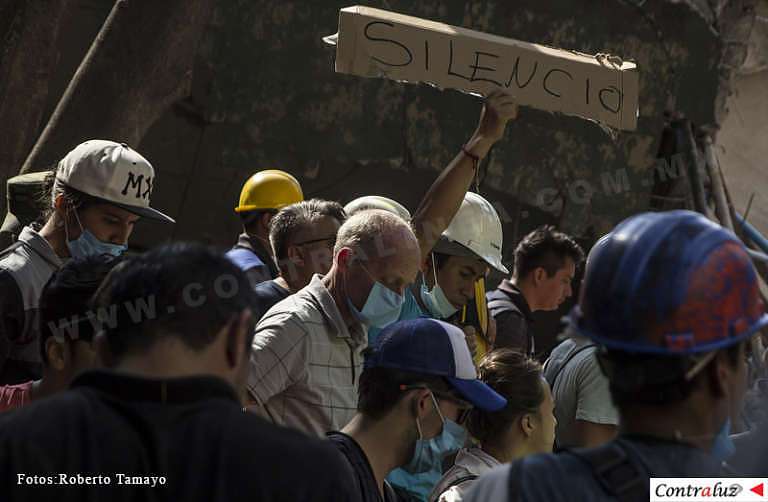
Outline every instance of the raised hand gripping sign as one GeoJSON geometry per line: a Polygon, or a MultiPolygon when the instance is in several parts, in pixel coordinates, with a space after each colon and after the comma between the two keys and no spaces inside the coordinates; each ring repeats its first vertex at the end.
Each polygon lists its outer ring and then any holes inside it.
{"type": "Polygon", "coordinates": [[[368,77],[382,77],[399,81],[428,83],[444,89],[453,89],[484,95],[499,87],[508,89],[521,104],[548,111],[580,116],[618,129],[634,130],[637,122],[638,108],[638,72],[636,64],[606,54],[590,55],[533,44],[373,8],[355,6],[340,9],[338,35],[326,38],[337,42],[335,72],[368,77]]]}

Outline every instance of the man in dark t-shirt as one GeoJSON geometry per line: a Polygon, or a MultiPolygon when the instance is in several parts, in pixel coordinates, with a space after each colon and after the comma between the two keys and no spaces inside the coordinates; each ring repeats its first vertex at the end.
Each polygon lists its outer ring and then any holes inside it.
{"type": "Polygon", "coordinates": [[[223,256],[199,245],[172,244],[129,259],[113,271],[96,297],[96,310],[114,314],[105,320],[94,342],[103,361],[110,369],[81,373],[68,391],[0,417],[0,491],[3,500],[26,501],[54,500],[61,502],[89,500],[130,501],[357,501],[358,497],[350,492],[351,469],[332,444],[272,425],[243,410],[242,403],[254,325],[250,310],[252,289],[244,273],[223,256]]]}
{"type": "Polygon", "coordinates": [[[161,501],[317,501],[358,500],[349,492],[348,481],[352,475],[343,459],[330,444],[307,437],[299,432],[275,426],[250,413],[243,412],[236,393],[224,380],[211,376],[201,376],[167,379],[137,377],[104,370],[85,373],[75,380],[71,390],[0,417],[0,489],[4,500],[25,501],[55,500],[59,502],[89,500],[130,501],[134,500],[161,501]],[[102,475],[101,482],[77,481],[79,475],[102,475]],[[33,476],[51,477],[42,482],[33,476]],[[133,483],[137,477],[141,478],[140,486],[133,483]]]}
{"type": "Polygon", "coordinates": [[[532,329],[533,319],[532,312],[556,310],[572,293],[571,285],[576,271],[584,260],[583,250],[570,236],[558,231],[552,226],[541,226],[524,237],[517,246],[514,252],[514,267],[512,277],[501,282],[497,289],[486,294],[486,299],[489,311],[496,321],[497,326],[495,347],[515,349],[534,357],[537,350],[532,329]]]}
{"type": "Polygon", "coordinates": [[[487,411],[497,411],[506,405],[506,399],[477,378],[477,373],[462,330],[454,325],[432,319],[416,319],[393,323],[382,331],[366,359],[365,368],[360,377],[357,413],[341,432],[329,432],[328,436],[344,455],[355,473],[353,489],[361,495],[363,502],[388,502],[396,500],[392,488],[384,478],[397,467],[410,474],[428,474],[418,478],[426,486],[414,486],[410,493],[397,492],[409,500],[417,499],[411,493],[430,492],[441,476],[439,468],[444,457],[453,454],[465,444],[466,432],[459,423],[465,411],[475,406],[487,411]]]}
{"type": "Polygon", "coordinates": [[[353,485],[355,489],[361,497],[361,502],[398,502],[399,498],[389,483],[385,479],[383,482],[383,499],[377,485],[375,475],[367,456],[355,439],[345,433],[339,432],[330,432],[326,434],[328,438],[336,447],[339,451],[347,460],[352,470],[354,481],[353,485]]]}

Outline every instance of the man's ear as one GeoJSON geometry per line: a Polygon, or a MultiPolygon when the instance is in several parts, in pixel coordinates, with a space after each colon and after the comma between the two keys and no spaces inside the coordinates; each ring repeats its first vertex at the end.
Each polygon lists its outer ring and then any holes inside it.
{"type": "Polygon", "coordinates": [[[535,424],[533,418],[530,414],[524,414],[520,419],[520,424],[521,430],[526,437],[531,437],[535,430],[535,424]]]}
{"type": "Polygon", "coordinates": [[[55,198],[53,202],[53,206],[55,210],[59,211],[63,214],[66,210],[66,206],[67,204],[65,199],[63,195],[59,193],[55,198]]]}
{"type": "Polygon", "coordinates": [[[722,398],[728,396],[729,383],[732,378],[736,368],[732,366],[727,354],[725,350],[720,350],[715,356],[713,360],[709,365],[709,369],[708,373],[710,387],[713,394],[716,398],[722,398]]]}
{"type": "Polygon", "coordinates": [[[57,371],[64,371],[67,367],[71,365],[71,361],[72,357],[70,345],[66,342],[58,341],[55,337],[51,336],[46,340],[45,349],[49,367],[57,371]]]}
{"type": "Polygon", "coordinates": [[[267,232],[268,233],[269,232],[271,219],[274,217],[275,213],[270,212],[266,212],[260,216],[260,223],[267,232]]]}
{"type": "Polygon", "coordinates": [[[93,343],[96,354],[102,365],[107,368],[114,366],[116,362],[108,342],[106,335],[102,332],[97,334],[94,338],[93,343]]]}
{"type": "Polygon", "coordinates": [[[253,316],[251,311],[248,307],[238,315],[232,317],[225,328],[227,337],[226,344],[226,354],[227,362],[230,368],[237,368],[241,363],[244,358],[248,357],[249,351],[246,342],[253,333],[253,324],[252,320],[253,316]]]}
{"type": "Polygon", "coordinates": [[[421,421],[435,411],[429,391],[425,389],[419,389],[414,392],[415,396],[413,400],[415,412],[421,421]]]}
{"type": "Polygon", "coordinates": [[[55,198],[53,202],[53,206],[54,212],[58,217],[57,227],[62,227],[65,225],[66,219],[69,215],[69,204],[63,195],[59,194],[55,198]]]}
{"type": "Polygon", "coordinates": [[[334,258],[334,261],[338,268],[343,271],[350,267],[353,262],[354,258],[354,254],[352,248],[344,247],[338,252],[334,258]]]}
{"type": "Polygon", "coordinates": [[[536,267],[538,268],[534,269],[533,274],[534,284],[537,285],[541,284],[547,277],[547,275],[546,270],[542,267],[536,267]]]}
{"type": "Polygon", "coordinates": [[[287,248],[287,256],[290,262],[295,264],[301,266],[305,265],[305,261],[304,254],[300,247],[296,246],[289,245],[287,248]]]}

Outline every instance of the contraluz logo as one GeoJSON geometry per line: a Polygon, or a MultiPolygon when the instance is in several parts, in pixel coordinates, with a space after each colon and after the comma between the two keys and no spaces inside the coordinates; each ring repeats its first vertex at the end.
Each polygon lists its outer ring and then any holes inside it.
{"type": "Polygon", "coordinates": [[[667,502],[678,501],[725,501],[733,502],[750,501],[767,501],[765,486],[768,480],[759,478],[650,478],[650,502],[663,501],[667,502]]]}

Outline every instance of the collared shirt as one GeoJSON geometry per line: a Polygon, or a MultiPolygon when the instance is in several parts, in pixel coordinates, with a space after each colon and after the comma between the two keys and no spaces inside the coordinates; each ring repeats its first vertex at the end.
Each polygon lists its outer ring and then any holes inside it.
{"type": "Polygon", "coordinates": [[[32,226],[27,226],[22,231],[16,244],[12,246],[10,251],[0,257],[0,384],[15,384],[41,377],[41,364],[39,350],[39,301],[44,287],[54,272],[60,268],[63,263],[45,238],[40,235],[32,226]]]}
{"type": "Polygon", "coordinates": [[[497,289],[486,294],[489,311],[497,322],[495,347],[516,349],[532,356],[535,354],[535,343],[531,327],[533,323],[532,312],[522,292],[508,280],[504,279],[497,289]]]}
{"type": "MultiPolygon", "coordinates": [[[[564,502],[579,501],[602,502],[620,502],[616,497],[608,493],[592,471],[592,466],[583,459],[567,452],[556,454],[539,454],[525,457],[513,463],[515,478],[510,478],[511,468],[509,464],[499,467],[477,480],[464,499],[465,502],[505,501],[512,502],[564,502]],[[514,495],[510,489],[513,480],[515,484],[514,495]]],[[[724,477],[721,465],[704,451],[687,444],[644,437],[626,436],[613,441],[620,441],[631,462],[640,470],[639,476],[644,486],[648,487],[650,477],[724,477]]]]}
{"type": "Polygon", "coordinates": [[[267,248],[256,238],[244,233],[240,234],[236,245],[226,253],[227,257],[233,262],[246,274],[252,287],[254,287],[263,282],[276,278],[279,272],[267,248]]]}
{"type": "Polygon", "coordinates": [[[443,476],[436,486],[429,498],[430,502],[460,502],[475,480],[500,465],[499,461],[478,447],[460,449],[453,465],[443,476]]]}
{"type": "Polygon", "coordinates": [[[354,485],[354,491],[358,493],[361,497],[361,502],[397,502],[397,497],[394,491],[385,479],[382,489],[385,497],[382,498],[377,482],[368,458],[366,454],[359,445],[354,438],[341,432],[330,432],[326,435],[332,443],[337,447],[349,463],[354,475],[352,482],[354,485]]]}
{"type": "Polygon", "coordinates": [[[110,502],[135,501],[305,501],[357,501],[348,486],[352,471],[333,445],[268,423],[253,414],[243,412],[234,390],[228,383],[214,376],[200,376],[160,380],[101,370],[82,373],[73,383],[71,389],[0,417],[0,491],[2,499],[16,502],[105,500],[110,502]],[[92,476],[90,483],[82,480],[85,476],[92,476]],[[27,480],[38,475],[38,481],[27,480]]]}
{"type": "Polygon", "coordinates": [[[278,424],[295,428],[314,436],[322,436],[328,431],[341,429],[349,422],[356,412],[358,382],[363,362],[362,352],[367,346],[367,335],[364,327],[358,323],[348,328],[333,298],[323,283],[321,276],[315,275],[308,286],[274,306],[257,325],[253,342],[248,383],[248,390],[258,404],[256,411],[278,424]]]}

